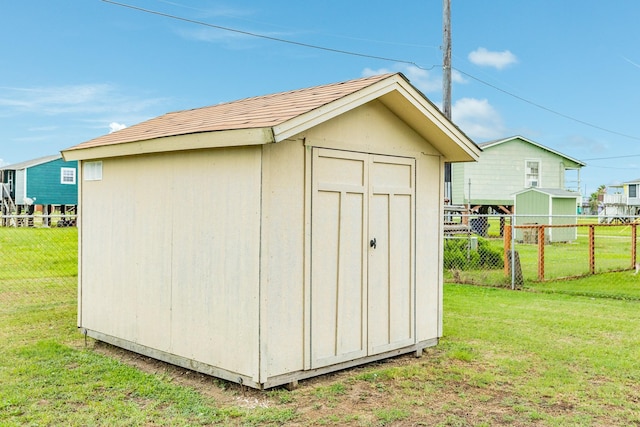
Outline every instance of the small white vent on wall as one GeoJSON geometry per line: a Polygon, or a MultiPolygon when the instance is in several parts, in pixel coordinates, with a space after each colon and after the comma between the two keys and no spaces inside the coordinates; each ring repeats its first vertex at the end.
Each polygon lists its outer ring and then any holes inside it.
{"type": "Polygon", "coordinates": [[[84,181],[97,181],[102,180],[102,161],[93,161],[89,162],[84,162],[84,173],[83,175],[84,181]]]}

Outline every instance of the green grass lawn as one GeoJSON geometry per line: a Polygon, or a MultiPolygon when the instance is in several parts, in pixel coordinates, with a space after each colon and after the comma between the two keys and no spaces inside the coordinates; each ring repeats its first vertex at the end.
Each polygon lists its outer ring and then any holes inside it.
{"type": "Polygon", "coordinates": [[[426,350],[422,358],[404,356],[304,381],[296,390],[255,391],[142,358],[121,357],[84,338],[76,329],[75,261],[66,255],[73,252],[74,229],[32,230],[28,243],[13,244],[0,228],[0,259],[21,253],[24,262],[11,264],[17,271],[0,270],[0,426],[46,425],[99,426],[208,425],[384,426],[389,425],[470,426],[512,425],[517,426],[605,426],[640,425],[640,278],[626,273],[609,273],[578,280],[527,284],[523,291],[455,284],[444,285],[444,336],[438,346],[426,350]],[[38,251],[46,253],[42,266],[28,259],[38,251]]]}

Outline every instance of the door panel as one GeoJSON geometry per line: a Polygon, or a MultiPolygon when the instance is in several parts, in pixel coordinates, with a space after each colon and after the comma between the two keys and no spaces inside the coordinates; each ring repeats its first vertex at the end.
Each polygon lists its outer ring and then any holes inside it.
{"type": "Polygon", "coordinates": [[[365,163],[366,156],[354,154],[347,158],[346,154],[329,150],[314,150],[313,164],[312,227],[312,256],[311,317],[312,367],[319,367],[365,356],[367,351],[365,336],[366,319],[365,304],[366,299],[365,276],[366,254],[364,245],[366,224],[364,220],[367,209],[365,163]]]}
{"type": "Polygon", "coordinates": [[[311,367],[316,368],[414,344],[414,264],[413,260],[414,198],[414,160],[314,148],[312,162],[311,269],[311,367]],[[369,245],[372,238],[376,239],[375,248],[369,245]]]}
{"type": "Polygon", "coordinates": [[[372,200],[369,216],[369,236],[377,241],[376,249],[369,249],[368,276],[369,310],[369,338],[368,342],[370,355],[410,345],[415,342],[414,325],[414,274],[413,249],[414,209],[413,205],[414,193],[414,160],[381,156],[374,156],[370,173],[372,200]]]}

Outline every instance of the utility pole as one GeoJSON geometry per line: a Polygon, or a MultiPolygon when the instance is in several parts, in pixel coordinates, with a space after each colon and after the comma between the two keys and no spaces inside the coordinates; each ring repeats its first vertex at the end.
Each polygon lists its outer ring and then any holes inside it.
{"type": "Polygon", "coordinates": [[[451,119],[451,9],[450,11],[451,0],[443,0],[443,102],[443,112],[448,119],[451,119]]]}
{"type": "MultiPolygon", "coordinates": [[[[443,98],[442,102],[443,106],[443,114],[451,121],[451,21],[450,0],[443,0],[443,79],[443,98]]],[[[444,192],[445,199],[451,203],[452,193],[451,164],[446,161],[444,172],[445,175],[444,180],[445,185],[444,192]]]]}

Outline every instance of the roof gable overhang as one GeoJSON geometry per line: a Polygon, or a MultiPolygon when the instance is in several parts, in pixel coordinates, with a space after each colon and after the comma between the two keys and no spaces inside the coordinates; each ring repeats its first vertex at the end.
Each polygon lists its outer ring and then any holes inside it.
{"type": "Polygon", "coordinates": [[[306,113],[273,127],[274,142],[279,142],[374,100],[378,100],[439,151],[447,162],[464,162],[477,161],[482,150],[458,128],[442,114],[440,110],[415,88],[400,74],[396,74],[390,77],[317,109],[306,113]]]}
{"type": "Polygon", "coordinates": [[[257,145],[275,142],[271,128],[251,128],[249,129],[239,129],[182,134],[145,140],[135,141],[112,145],[102,145],[78,149],[69,149],[61,151],[65,160],[85,160],[114,157],[127,156],[178,151],[253,145],[257,145]]]}
{"type": "Polygon", "coordinates": [[[360,89],[320,106],[270,126],[250,128],[221,130],[190,133],[104,145],[75,146],[61,152],[66,160],[83,160],[184,150],[267,144],[281,142],[329,120],[374,100],[378,100],[439,151],[446,162],[466,162],[478,160],[481,149],[439,111],[440,110],[409,82],[403,75],[398,73],[389,76],[360,89]]]}
{"type": "Polygon", "coordinates": [[[13,164],[0,167],[0,170],[21,170],[36,166],[53,161],[57,160],[61,158],[61,154],[54,154],[56,155],[51,155],[18,163],[13,164]]]}

